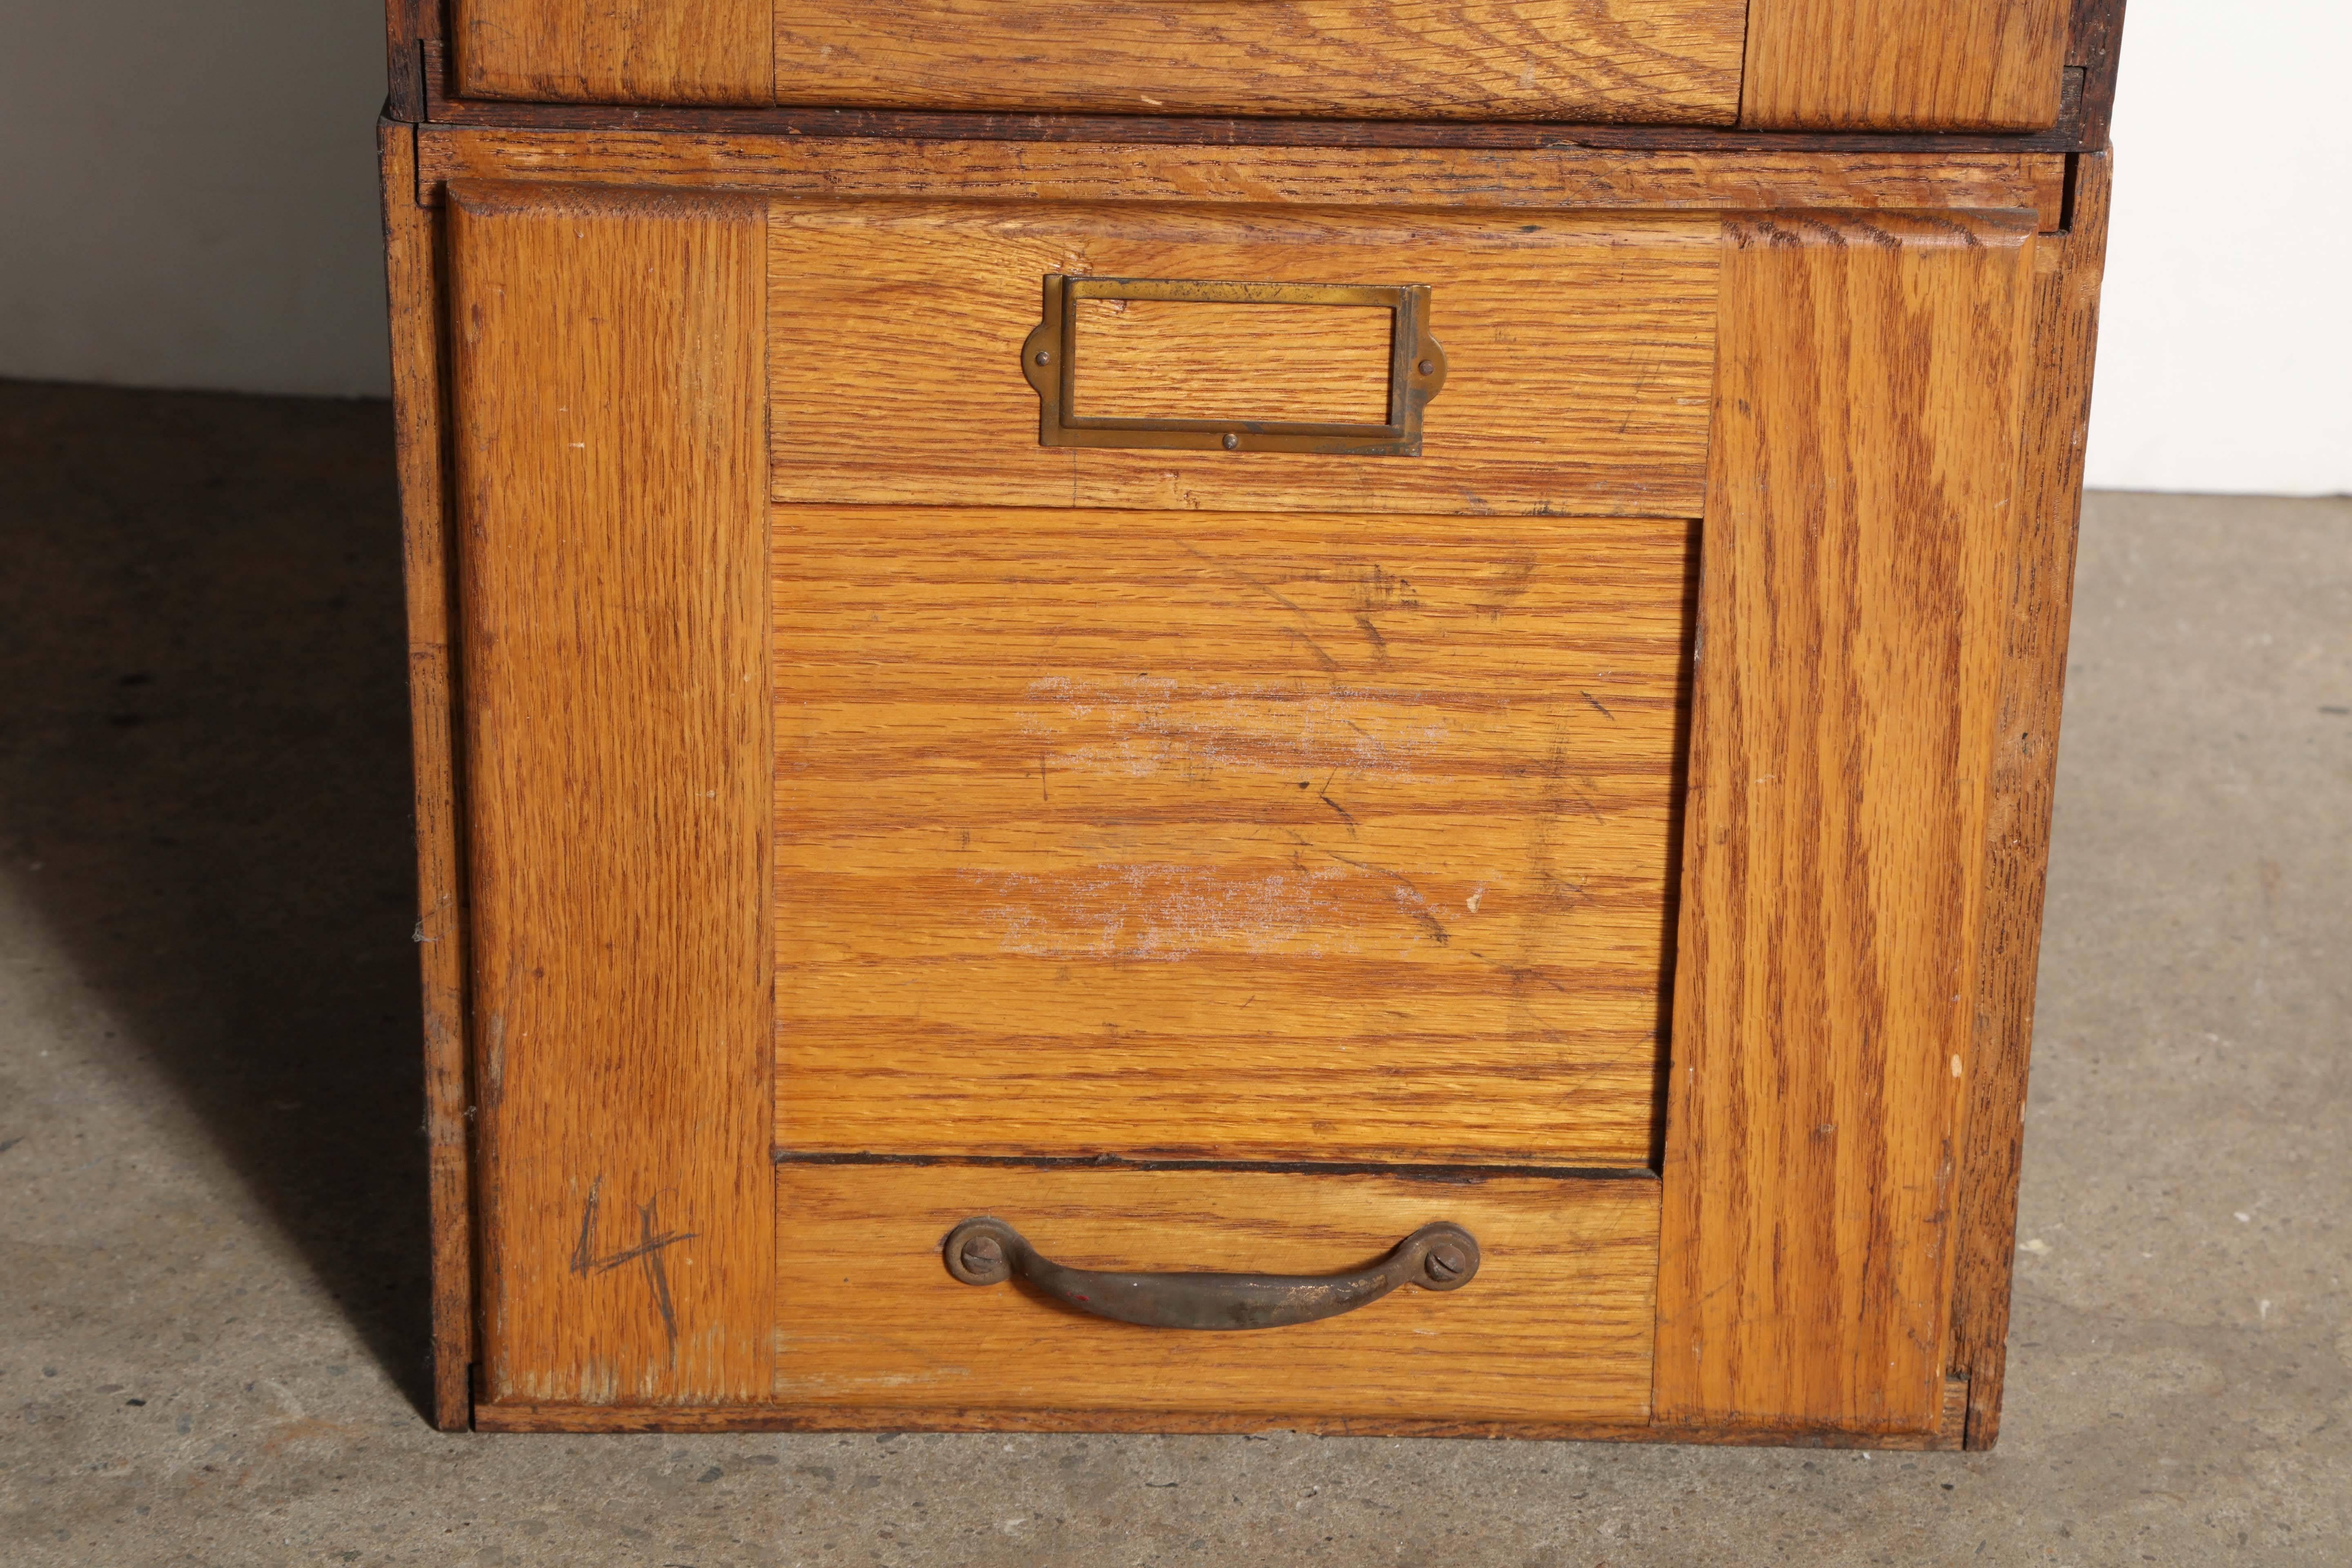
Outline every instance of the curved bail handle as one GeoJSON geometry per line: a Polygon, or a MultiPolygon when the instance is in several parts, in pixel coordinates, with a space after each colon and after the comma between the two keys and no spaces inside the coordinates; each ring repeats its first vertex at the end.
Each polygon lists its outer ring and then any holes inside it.
{"type": "Polygon", "coordinates": [[[987,1287],[1014,1278],[1073,1308],[1090,1314],[1149,1327],[1212,1331],[1264,1329],[1313,1321],[1353,1310],[1409,1284],[1429,1290],[1454,1290],[1468,1283],[1478,1271],[1481,1252],[1474,1237],[1458,1225],[1440,1221],[1416,1229],[1368,1268],[1328,1276],[1254,1275],[1203,1272],[1121,1272],[1078,1269],[1055,1263],[1036,1251],[1013,1226],[999,1219],[983,1216],[964,1220],[947,1235],[941,1250],[950,1274],[963,1283],[987,1287]]]}

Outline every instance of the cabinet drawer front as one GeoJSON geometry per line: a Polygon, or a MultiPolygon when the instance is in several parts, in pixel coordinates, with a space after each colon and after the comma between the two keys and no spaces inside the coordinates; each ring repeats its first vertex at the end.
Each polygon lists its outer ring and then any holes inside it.
{"type": "MultiPolygon", "coordinates": [[[[1703,502],[1720,225],[1710,216],[1610,218],[1543,213],[1472,216],[1095,205],[775,203],[769,270],[774,500],[1377,511],[1696,516],[1703,502]],[[1039,391],[1024,373],[1024,346],[1041,325],[1041,284],[1058,277],[1338,286],[1425,286],[1427,325],[1447,361],[1443,387],[1421,414],[1417,457],[1369,456],[1351,451],[1111,449],[1041,443],[1039,391]]],[[[1186,389],[1165,413],[1204,412],[1244,375],[1254,412],[1342,417],[1381,405],[1388,369],[1386,312],[1327,306],[1234,305],[1229,311],[1264,311],[1249,341],[1213,357],[1201,349],[1200,302],[1113,310],[1111,300],[1079,319],[1078,406],[1137,412],[1139,382],[1186,389]]]]}
{"type": "Polygon", "coordinates": [[[1011,6],[990,0],[780,0],[775,8],[777,100],[901,108],[1454,119],[1514,118],[1730,125],[1738,116],[1743,0],[1448,0],[1431,7],[1403,7],[1370,0],[1302,0],[1202,5],[1185,0],[1047,0],[1011,6]]]}
{"type": "Polygon", "coordinates": [[[988,0],[456,0],[453,21],[457,90],[476,98],[620,104],[849,107],[888,110],[1326,117],[1396,121],[1528,121],[1822,130],[2023,131],[2049,128],[2058,116],[2069,19],[2065,0],[1457,0],[1421,8],[1359,0],[1042,0],[1016,5],[988,0]]]}
{"type": "Polygon", "coordinates": [[[778,1146],[797,1153],[1150,1157],[1635,1167],[1653,1157],[1691,562],[1691,525],[1650,520],[1474,520],[1277,514],[778,507],[775,515],[778,1146]]]}
{"type": "Polygon", "coordinates": [[[1012,5],[994,0],[641,0],[590,6],[578,0],[461,0],[456,24],[459,90],[475,96],[578,101],[833,105],[890,109],[1333,116],[1386,119],[1517,119],[1730,125],[1738,116],[1744,0],[1454,0],[1424,9],[1360,0],[1258,0],[1204,5],[1187,0],[1047,0],[1012,5]]]}
{"type": "MultiPolygon", "coordinates": [[[[939,470],[925,505],[777,500],[779,391],[872,345],[788,303],[808,254],[774,238],[813,210],[753,195],[456,184],[448,195],[447,387],[463,716],[467,950],[482,1406],[496,1421],[970,1420],[1375,1423],[1476,1421],[1931,1438],[1948,1409],[1958,1148],[1979,1108],[1975,965],[1992,940],[1979,870],[2000,814],[1991,787],[2032,314],[2058,298],[2032,213],[1778,214],[1725,223],[1706,300],[1721,310],[1699,605],[1691,516],[1483,515],[1471,504],[1305,505],[1350,476],[1429,472],[1430,456],[1059,450],[1068,489],[1050,504],[971,504],[992,469],[939,470]],[[945,1278],[941,1238],[990,1215],[1073,1268],[1350,1275],[1427,1224],[1466,1226],[1486,1262],[1459,1295],[1402,1289],[1342,1317],[1248,1336],[1135,1332],[945,1278]],[[1183,468],[1197,491],[1123,506],[1094,458],[1183,468]],[[1669,907],[1674,907],[1675,1072],[1658,1081],[1669,907]]],[[[1422,289],[1454,369],[1537,381],[1608,284],[1611,247],[1655,302],[1651,243],[1681,267],[1677,228],[1241,212],[1137,222],[1128,279],[1249,279],[1268,255],[1315,262],[1315,310],[1422,289]]],[[[1225,417],[1269,375],[1313,417],[1360,416],[1370,360],[1321,363],[1322,319],[1292,321],[1169,405],[1150,369],[1170,342],[1200,363],[1249,328],[1109,313],[1090,395],[1141,418],[1225,417]]],[[[986,292],[900,289],[886,243],[831,258],[875,277],[860,326],[949,364],[986,292]]],[[[1009,205],[946,229],[1037,244],[1048,274],[1103,278],[1090,247],[1126,243],[1118,212],[1009,205]]],[[[952,376],[866,380],[903,429],[960,428],[952,376]]],[[[1223,289],[1078,298],[1246,304],[1223,289]]],[[[1460,469],[1514,478],[1508,440],[1460,469]]]]}
{"type": "Polygon", "coordinates": [[[787,1164],[780,1168],[778,1401],[808,1410],[843,1409],[931,1421],[950,1411],[1103,1413],[1312,1419],[1641,1423],[1649,1412],[1658,1190],[1652,1179],[1417,1182],[1379,1177],[1264,1173],[787,1164]],[[1321,1274],[1362,1266],[1420,1225],[1451,1220],[1476,1237],[1482,1260],[1469,1285],[1444,1293],[1407,1289],[1326,1321],[1238,1333],[1145,1328],[1078,1314],[1012,1283],[975,1289],[950,1277],[941,1260],[941,1237],[961,1220],[982,1214],[1004,1219],[1055,1260],[1082,1268],[1321,1274]]]}

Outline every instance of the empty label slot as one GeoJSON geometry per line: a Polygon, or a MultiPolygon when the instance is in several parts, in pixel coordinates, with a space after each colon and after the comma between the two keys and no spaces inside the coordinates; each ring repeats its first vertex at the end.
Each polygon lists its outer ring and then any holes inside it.
{"type": "Polygon", "coordinates": [[[1076,300],[1075,415],[1089,418],[1181,418],[1380,425],[1388,421],[1393,310],[1375,306],[1082,298],[1076,300]]]}

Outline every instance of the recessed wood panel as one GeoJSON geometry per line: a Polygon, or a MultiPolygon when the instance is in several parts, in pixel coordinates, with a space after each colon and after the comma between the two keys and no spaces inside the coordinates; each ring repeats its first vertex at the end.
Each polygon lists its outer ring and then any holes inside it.
{"type": "Polygon", "coordinates": [[[1737,116],[1745,5],[1738,0],[1444,0],[1430,6],[1400,6],[1371,0],[1284,0],[1284,4],[1171,5],[1136,0],[1045,0],[1012,8],[990,0],[779,0],[775,6],[777,101],[789,104],[1129,113],[1344,115],[1382,119],[1544,119],[1729,125],[1737,116]]]}
{"type": "Polygon", "coordinates": [[[1664,1177],[1657,1405],[1663,1419],[1917,1433],[1934,1428],[1943,1406],[1954,1255],[1954,1180],[1969,1095],[1988,791],[2017,506],[2020,401],[2034,247],[2028,215],[1874,219],[1816,214],[1728,224],[1714,478],[1707,509],[1664,1177]]]}
{"type": "Polygon", "coordinates": [[[2052,127],[2059,115],[2067,44],[2068,0],[1749,0],[1742,125],[1763,130],[2036,131],[2052,127]]]}
{"type": "Polygon", "coordinates": [[[1636,1166],[1652,1158],[1691,526],[1679,521],[781,507],[775,510],[778,1143],[792,1152],[1120,1155],[1636,1166]]]}
{"type": "Polygon", "coordinates": [[[771,795],[761,336],[761,205],[728,196],[459,186],[449,210],[451,388],[458,520],[480,1249],[480,1396],[488,1400],[705,1404],[758,1396],[767,1385],[772,1312],[768,820],[771,795]]]}
{"type": "Polygon", "coordinates": [[[1719,228],[1713,218],[1600,218],[1530,213],[1496,216],[1133,206],[777,203],[770,272],[775,500],[792,501],[1696,516],[1702,502],[1719,228]],[[1040,319],[1043,277],[1052,272],[1162,279],[1430,285],[1430,329],[1449,357],[1449,380],[1426,410],[1422,457],[1383,458],[1287,453],[1109,450],[1039,446],[1037,396],[1022,374],[1023,342],[1040,319]]]}
{"type": "Polygon", "coordinates": [[[789,1164],[779,1168],[779,1403],[791,1409],[1157,1412],[1234,1416],[1412,1420],[1640,1422],[1648,1410],[1658,1190],[1650,1179],[1415,1182],[1390,1178],[1193,1172],[1038,1171],[948,1165],[921,1168],[789,1164]],[[1004,1218],[1055,1260],[1083,1268],[1326,1273],[1364,1266],[1422,1224],[1451,1219],[1475,1235],[1484,1255],[1477,1278],[1454,1293],[1406,1289],[1348,1314],[1316,1323],[1248,1332],[1190,1332],[1134,1327],[1051,1307],[1010,1284],[982,1289],[956,1282],[941,1264],[940,1237],[957,1222],[982,1214],[1004,1218]]]}
{"type": "Polygon", "coordinates": [[[622,104],[761,105],[772,103],[772,0],[452,0],[457,89],[469,96],[527,100],[622,104]]]}

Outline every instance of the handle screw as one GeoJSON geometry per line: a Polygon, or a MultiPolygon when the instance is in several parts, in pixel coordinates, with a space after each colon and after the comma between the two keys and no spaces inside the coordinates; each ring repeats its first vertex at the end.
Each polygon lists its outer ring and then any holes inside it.
{"type": "Polygon", "coordinates": [[[1239,437],[1235,434],[1228,433],[1223,437],[1223,446],[1229,450],[1236,449],[1240,444],[1239,437]]]}
{"type": "Polygon", "coordinates": [[[1034,356],[1035,363],[1041,365],[1046,365],[1052,363],[1052,355],[1050,351],[1040,351],[1034,356]]]}
{"type": "Polygon", "coordinates": [[[1418,373],[1424,376],[1433,374],[1435,368],[1434,361],[1424,359],[1418,362],[1418,373]]]}
{"type": "Polygon", "coordinates": [[[1441,1241],[1431,1247],[1424,1259],[1424,1271],[1432,1280],[1442,1282],[1450,1282],[1459,1278],[1465,1272],[1468,1263],[1467,1257],[1458,1244],[1448,1241],[1441,1241]]]}
{"type": "Polygon", "coordinates": [[[961,1258],[966,1268],[975,1273],[986,1273],[1002,1262],[1003,1256],[1002,1246],[995,1237],[984,1234],[969,1237],[961,1247],[961,1258]]]}

